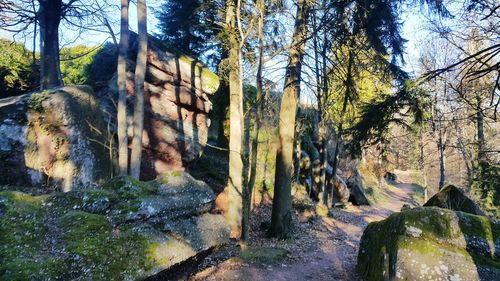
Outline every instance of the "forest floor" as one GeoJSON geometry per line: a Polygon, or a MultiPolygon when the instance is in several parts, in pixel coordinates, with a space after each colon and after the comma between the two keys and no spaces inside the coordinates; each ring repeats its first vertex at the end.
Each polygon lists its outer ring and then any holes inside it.
{"type": "Polygon", "coordinates": [[[262,222],[269,219],[271,210],[270,204],[263,204],[254,210],[252,214],[250,246],[247,251],[240,252],[237,245],[230,246],[216,254],[210,255],[199,264],[187,269],[188,274],[174,278],[178,280],[250,280],[254,281],[283,280],[359,280],[355,270],[359,244],[364,229],[368,223],[384,219],[392,213],[400,210],[405,203],[412,207],[417,205],[414,194],[418,189],[418,185],[412,183],[412,178],[408,172],[397,171],[398,181],[390,184],[386,184],[382,191],[384,200],[373,206],[357,206],[349,205],[343,209],[335,209],[330,211],[328,216],[317,216],[313,210],[295,210],[294,219],[295,231],[290,239],[282,241],[274,239],[266,238],[262,222]]]}

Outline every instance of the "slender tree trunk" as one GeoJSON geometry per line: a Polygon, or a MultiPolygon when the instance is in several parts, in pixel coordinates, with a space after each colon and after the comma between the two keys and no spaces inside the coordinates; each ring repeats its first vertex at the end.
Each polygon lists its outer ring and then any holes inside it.
{"type": "Polygon", "coordinates": [[[440,129],[439,133],[438,142],[439,162],[440,171],[440,175],[439,186],[438,184],[439,189],[443,188],[445,183],[446,177],[445,173],[446,171],[446,163],[445,148],[445,141],[443,135],[444,134],[441,130],[443,129],[440,129]]]}
{"type": "Polygon", "coordinates": [[[476,115],[477,137],[477,159],[478,163],[485,161],[485,156],[484,154],[485,146],[484,122],[484,118],[482,113],[481,104],[481,97],[478,95],[476,95],[477,109],[476,115]]]}
{"type": "Polygon", "coordinates": [[[38,20],[40,25],[40,54],[41,58],[40,63],[40,85],[41,89],[49,89],[63,86],[63,82],[60,70],[59,36],[58,34],[60,21],[62,16],[62,0],[39,0],[38,20]]]}
{"type": "MultiPolygon", "coordinates": [[[[351,49],[349,51],[348,58],[347,75],[345,83],[345,91],[342,109],[340,116],[340,122],[338,128],[332,166],[332,176],[335,180],[338,166],[338,156],[341,143],[343,127],[343,118],[346,113],[349,100],[351,98],[352,92],[354,86],[354,82],[352,72],[354,61],[354,55],[351,49]]],[[[327,196],[330,196],[330,200],[327,198],[324,199],[325,202],[329,202],[333,203],[333,186],[330,186],[327,191],[327,196]]]]}
{"type": "Polygon", "coordinates": [[[133,120],[134,118],[134,133],[131,151],[130,172],[131,176],[137,179],[140,177],[140,172],[142,153],[142,139],[144,123],[144,83],[146,70],[148,41],[147,26],[147,11],[146,0],[138,0],[137,5],[138,31],[138,38],[139,42],[136,62],[135,75],[135,103],[133,120]]]}
{"type": "Polygon", "coordinates": [[[243,204],[242,232],[241,239],[244,243],[248,240],[249,234],[249,221],[253,190],[255,185],[258,150],[259,133],[260,131],[264,102],[263,81],[262,74],[264,63],[264,25],[265,7],[264,0],[258,0],[257,7],[259,12],[258,33],[259,48],[257,73],[256,75],[257,93],[256,97],[257,105],[255,116],[254,133],[251,149],[249,180],[244,193],[243,204]]]}
{"type": "Polygon", "coordinates": [[[128,29],[129,15],[128,8],[129,4],[128,0],[121,0],[121,15],[120,38],[119,52],[117,70],[118,93],[117,118],[118,149],[118,157],[119,175],[128,175],[128,147],[127,124],[127,108],[126,104],[127,92],[126,86],[127,74],[126,66],[127,56],[127,52],[129,44],[129,27],[128,29]]]}
{"type": "MultiPolygon", "coordinates": [[[[326,33],[324,33],[323,42],[323,46],[321,55],[322,57],[322,89],[320,97],[322,108],[319,112],[319,143],[320,165],[320,187],[326,194],[326,184],[327,180],[326,176],[327,158],[327,144],[326,137],[327,133],[326,120],[326,107],[328,96],[329,89],[328,85],[327,68],[327,42],[326,33]]],[[[323,204],[327,205],[329,203],[324,200],[329,198],[323,198],[323,204]]]]}
{"type": "Polygon", "coordinates": [[[297,8],[297,14],[295,22],[294,31],[288,64],[286,70],[286,75],[280,111],[279,132],[279,140],[276,159],[275,182],[271,226],[268,233],[272,236],[283,237],[287,237],[292,227],[291,206],[291,190],[293,166],[293,153],[295,126],[298,101],[300,97],[301,68],[305,50],[307,31],[307,25],[310,9],[308,0],[299,0],[297,8]]]}
{"type": "Polygon", "coordinates": [[[243,142],[243,97],[242,76],[241,55],[240,42],[238,39],[236,20],[236,14],[237,0],[228,0],[226,4],[226,26],[229,37],[228,47],[229,75],[230,115],[229,163],[229,174],[228,183],[226,189],[228,209],[225,215],[232,232],[233,237],[239,236],[241,231],[243,179],[243,170],[244,168],[242,156],[243,142]]]}
{"type": "MultiPolygon", "coordinates": [[[[312,176],[313,179],[312,184],[316,186],[310,190],[314,189],[318,191],[320,195],[319,198],[322,204],[326,206],[327,202],[323,200],[327,199],[324,181],[323,177],[324,173],[323,167],[326,159],[323,148],[323,143],[322,139],[323,135],[322,129],[323,115],[324,108],[323,104],[322,89],[323,91],[321,75],[322,69],[321,71],[319,63],[320,59],[319,56],[318,35],[317,31],[313,36],[314,57],[315,61],[316,90],[316,95],[318,110],[318,123],[316,124],[317,128],[318,135],[317,135],[320,146],[319,151],[319,174],[318,181],[315,180],[315,175],[312,176]]],[[[312,16],[313,24],[314,28],[318,28],[316,22],[316,13],[313,13],[312,16]]],[[[324,72],[324,65],[323,70],[324,72]]]]}

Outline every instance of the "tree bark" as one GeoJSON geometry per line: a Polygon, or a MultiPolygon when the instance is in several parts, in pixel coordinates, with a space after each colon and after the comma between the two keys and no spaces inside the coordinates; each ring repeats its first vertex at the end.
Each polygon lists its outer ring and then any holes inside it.
{"type": "Polygon", "coordinates": [[[228,223],[231,228],[232,236],[236,237],[241,234],[243,175],[244,166],[242,157],[243,153],[243,96],[241,56],[240,41],[238,37],[236,21],[237,5],[236,0],[228,0],[226,4],[226,26],[229,40],[228,45],[229,76],[230,114],[229,162],[229,174],[228,183],[226,189],[228,209],[225,215],[228,223]]]}
{"type": "Polygon", "coordinates": [[[133,120],[134,118],[134,133],[131,151],[130,172],[131,176],[137,179],[140,177],[140,172],[142,153],[142,139],[144,123],[144,83],[146,71],[148,38],[147,29],[147,11],[146,0],[138,0],[137,7],[138,29],[138,38],[139,42],[136,62],[135,77],[135,103],[133,120]]]}
{"type": "Polygon", "coordinates": [[[37,13],[38,19],[40,26],[40,85],[41,89],[49,89],[63,86],[63,82],[60,69],[59,37],[58,31],[63,11],[62,0],[39,0],[39,9],[37,13]]]}
{"type": "Polygon", "coordinates": [[[252,196],[256,178],[256,172],[258,152],[258,142],[264,103],[263,102],[264,97],[262,72],[264,63],[264,25],[265,7],[264,0],[258,0],[257,4],[257,8],[259,12],[258,31],[259,51],[258,64],[256,78],[257,92],[256,96],[257,106],[255,114],[254,134],[251,147],[251,152],[249,178],[244,194],[243,201],[242,235],[240,239],[244,242],[248,241],[249,234],[249,220],[251,208],[252,196]]]}
{"type": "Polygon", "coordinates": [[[293,164],[293,153],[295,126],[298,101],[300,97],[301,68],[304,55],[307,36],[307,25],[310,9],[308,0],[299,0],[297,8],[297,14],[295,22],[294,31],[288,64],[286,70],[286,75],[280,111],[279,134],[279,140],[276,159],[275,182],[271,226],[268,233],[272,236],[283,237],[287,237],[292,227],[291,200],[291,191],[293,164]]]}
{"type": "Polygon", "coordinates": [[[481,97],[478,95],[476,95],[477,109],[476,115],[477,137],[477,159],[478,163],[485,161],[485,154],[484,152],[485,148],[485,144],[484,123],[484,119],[481,107],[481,97]]]}
{"type": "Polygon", "coordinates": [[[119,52],[117,70],[118,93],[117,118],[118,149],[118,159],[119,175],[128,175],[128,147],[127,124],[127,109],[126,105],[127,91],[126,87],[127,73],[126,67],[128,44],[129,46],[129,27],[128,29],[129,15],[128,8],[129,4],[129,0],[121,0],[121,15],[120,38],[119,52]]]}
{"type": "Polygon", "coordinates": [[[443,134],[442,129],[440,128],[438,140],[439,163],[440,171],[440,178],[438,186],[441,190],[444,186],[446,178],[445,171],[446,173],[446,165],[445,146],[445,142],[443,134]]]}

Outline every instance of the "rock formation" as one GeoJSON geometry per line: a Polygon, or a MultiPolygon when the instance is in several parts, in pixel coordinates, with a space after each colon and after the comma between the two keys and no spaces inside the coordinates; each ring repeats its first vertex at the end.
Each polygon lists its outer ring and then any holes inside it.
{"type": "Polygon", "coordinates": [[[437,207],[450,209],[452,210],[465,212],[477,215],[485,215],[484,213],[474,201],[466,195],[464,191],[457,187],[452,185],[448,185],[442,189],[428,200],[423,206],[433,206],[437,207]]]}
{"type": "Polygon", "coordinates": [[[208,213],[214,203],[215,195],[205,183],[196,180],[184,172],[174,172],[165,174],[157,180],[150,182],[140,182],[128,177],[117,177],[97,189],[76,190],[65,193],[55,193],[49,196],[31,196],[24,193],[8,191],[0,192],[0,260],[0,280],[31,280],[35,275],[37,280],[141,280],[159,273],[175,265],[204,253],[229,241],[229,229],[223,217],[208,213]]]}
{"type": "MultiPolygon", "coordinates": [[[[148,180],[154,179],[160,174],[166,171],[183,170],[192,162],[200,156],[207,141],[210,122],[208,114],[213,108],[208,96],[216,92],[219,85],[219,78],[213,73],[196,60],[183,56],[177,56],[166,51],[158,41],[151,37],[148,44],[145,92],[145,109],[143,143],[143,157],[141,167],[141,179],[148,180]]],[[[128,76],[127,83],[129,107],[133,105],[134,95],[134,78],[135,60],[137,49],[137,35],[132,32],[127,64],[128,76]]],[[[117,97],[116,75],[109,83],[107,88],[99,92],[104,108],[113,124],[116,114],[115,104],[117,97]]],[[[132,128],[132,110],[128,109],[129,127],[132,128]]],[[[132,131],[129,129],[129,136],[132,137],[132,131]]]]}
{"type": "Polygon", "coordinates": [[[110,177],[112,170],[111,154],[109,148],[109,136],[96,100],[90,87],[80,86],[76,87],[65,87],[49,91],[37,92],[0,100],[0,185],[7,185],[21,187],[38,187],[32,191],[39,193],[47,193],[53,190],[60,190],[67,191],[77,188],[87,187],[110,177]]]}
{"type": "Polygon", "coordinates": [[[382,221],[370,223],[363,233],[358,258],[358,271],[363,280],[377,281],[388,280],[466,280],[470,281],[481,280],[497,280],[500,275],[499,259],[500,255],[500,224],[485,217],[434,207],[424,207],[406,210],[392,215],[388,218],[382,221]]]}

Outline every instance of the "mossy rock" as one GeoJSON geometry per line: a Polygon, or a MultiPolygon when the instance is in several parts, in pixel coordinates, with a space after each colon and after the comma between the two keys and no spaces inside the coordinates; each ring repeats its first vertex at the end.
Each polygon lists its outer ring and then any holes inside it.
{"type": "Polygon", "coordinates": [[[186,260],[191,259],[201,253],[229,242],[229,228],[222,216],[206,213],[213,202],[205,203],[206,197],[200,191],[202,187],[210,190],[208,186],[203,186],[199,181],[196,188],[188,186],[170,186],[160,181],[141,182],[129,177],[119,177],[111,180],[98,189],[86,189],[41,196],[32,196],[18,191],[0,191],[0,280],[141,280],[186,260]],[[158,209],[150,202],[160,202],[158,209]]]}
{"type": "Polygon", "coordinates": [[[51,193],[55,190],[69,191],[74,189],[85,188],[96,183],[100,183],[111,177],[113,167],[111,154],[109,150],[111,140],[97,101],[91,88],[86,86],[67,86],[51,90],[26,94],[18,97],[0,100],[0,163],[0,185],[12,185],[18,187],[20,191],[27,191],[34,186],[38,186],[37,194],[51,193]]]}
{"type": "Polygon", "coordinates": [[[429,207],[433,206],[443,208],[470,213],[472,214],[484,216],[485,214],[473,200],[466,195],[464,191],[457,187],[452,185],[448,185],[442,189],[428,200],[424,205],[429,207]]]}
{"type": "Polygon", "coordinates": [[[370,223],[365,230],[362,237],[358,257],[357,269],[361,277],[365,280],[375,281],[382,280],[495,280],[496,276],[500,276],[500,224],[485,217],[433,207],[423,207],[406,210],[395,214],[382,221],[370,223]]]}

